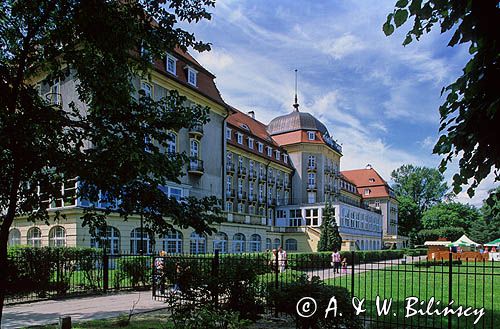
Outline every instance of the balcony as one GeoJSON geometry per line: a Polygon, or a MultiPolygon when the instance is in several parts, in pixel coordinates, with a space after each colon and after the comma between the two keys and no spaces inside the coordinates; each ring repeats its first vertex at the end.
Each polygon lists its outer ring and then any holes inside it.
{"type": "Polygon", "coordinates": [[[253,170],[249,170],[249,179],[253,181],[256,180],[257,176],[257,174],[256,170],[252,169],[253,170]]]}
{"type": "Polygon", "coordinates": [[[310,171],[317,171],[317,164],[315,163],[311,164],[308,164],[307,166],[307,170],[310,171]]]}
{"type": "Polygon", "coordinates": [[[195,158],[190,158],[188,168],[188,172],[189,174],[198,175],[203,175],[204,171],[203,160],[202,160],[195,158]]]}
{"type": "Polygon", "coordinates": [[[274,198],[268,198],[268,206],[276,206],[276,199],[274,198]]]}
{"type": "Polygon", "coordinates": [[[191,127],[189,129],[189,135],[193,137],[197,136],[198,137],[202,137],[204,132],[203,131],[203,125],[200,123],[196,123],[191,127]]]}
{"type": "Polygon", "coordinates": [[[62,108],[63,105],[62,100],[62,95],[59,93],[49,93],[45,94],[46,101],[50,104],[57,107],[62,108]]]}
{"type": "Polygon", "coordinates": [[[274,185],[275,181],[274,177],[270,176],[269,176],[267,180],[268,185],[272,185],[270,186],[274,185]]]}
{"type": "Polygon", "coordinates": [[[259,180],[265,180],[266,178],[266,174],[262,172],[260,173],[259,174],[259,180]]]}
{"type": "Polygon", "coordinates": [[[328,175],[332,174],[333,170],[334,169],[330,166],[325,166],[324,171],[325,175],[328,175]]]}
{"type": "Polygon", "coordinates": [[[332,192],[332,188],[328,185],[325,185],[324,190],[324,192],[328,194],[332,192]]]}
{"type": "Polygon", "coordinates": [[[284,186],[286,190],[290,190],[291,188],[291,182],[289,181],[285,181],[284,184],[284,186]]]}
{"type": "Polygon", "coordinates": [[[255,193],[251,193],[250,195],[249,193],[249,197],[248,200],[252,203],[254,204],[257,203],[257,195],[255,193]]]}
{"type": "Polygon", "coordinates": [[[238,166],[238,175],[241,177],[246,177],[247,173],[247,169],[244,167],[240,166],[239,168],[238,166]]]}
{"type": "Polygon", "coordinates": [[[307,187],[307,191],[316,191],[317,189],[317,185],[315,184],[308,184],[307,187]]]}
{"type": "Polygon", "coordinates": [[[229,189],[231,190],[227,190],[226,193],[226,197],[229,199],[234,199],[235,197],[235,190],[233,189],[229,189]]]}
{"type": "Polygon", "coordinates": [[[235,170],[235,165],[232,163],[227,163],[226,166],[226,173],[230,174],[234,174],[235,170]]]}

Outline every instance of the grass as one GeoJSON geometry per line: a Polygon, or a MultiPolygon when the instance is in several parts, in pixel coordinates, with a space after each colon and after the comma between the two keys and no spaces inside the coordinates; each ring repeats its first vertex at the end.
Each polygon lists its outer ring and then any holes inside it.
{"type": "MultiPolygon", "coordinates": [[[[354,275],[354,295],[360,299],[366,298],[365,307],[369,318],[374,321],[379,320],[386,322],[398,323],[403,323],[402,328],[414,325],[423,325],[431,327],[447,327],[448,319],[441,316],[416,316],[405,318],[406,298],[413,296],[426,303],[422,306],[413,306],[417,309],[421,308],[425,310],[428,300],[432,297],[441,301],[440,309],[448,305],[449,297],[449,266],[435,266],[427,268],[417,267],[410,265],[397,265],[378,270],[370,270],[370,265],[366,265],[368,271],[354,275]],[[376,301],[378,295],[381,299],[392,298],[393,302],[390,315],[382,318],[377,318],[376,301]],[[395,312],[396,316],[391,313],[395,312]]],[[[500,280],[500,264],[488,263],[464,263],[462,266],[452,266],[452,286],[451,297],[455,301],[452,307],[456,309],[460,304],[465,307],[480,308],[484,307],[485,314],[477,325],[478,327],[493,328],[493,324],[500,322],[500,305],[498,299],[500,295],[500,284],[496,281],[500,280]]],[[[472,328],[476,316],[460,317],[452,316],[452,328],[472,328]]],[[[327,284],[346,287],[350,292],[352,288],[352,274],[326,280],[327,284]]]]}

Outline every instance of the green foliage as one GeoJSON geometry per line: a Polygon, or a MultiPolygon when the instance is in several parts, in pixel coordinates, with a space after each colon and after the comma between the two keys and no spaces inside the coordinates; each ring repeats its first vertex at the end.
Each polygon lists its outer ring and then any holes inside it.
{"type": "Polygon", "coordinates": [[[479,243],[486,243],[494,240],[500,236],[500,187],[495,190],[490,191],[491,196],[488,200],[484,202],[481,209],[482,217],[478,220],[472,223],[469,231],[469,235],[471,239],[479,243]]]}
{"type": "MultiPolygon", "coordinates": [[[[50,293],[65,294],[70,287],[69,283],[72,276],[77,269],[84,272],[88,280],[92,279],[90,272],[94,272],[96,264],[101,258],[100,251],[92,248],[59,248],[45,247],[41,248],[21,247],[15,247],[8,250],[9,255],[8,258],[6,277],[7,294],[11,296],[20,295],[34,292],[41,298],[45,297],[50,293]]],[[[83,284],[90,289],[97,289],[95,282],[86,280],[83,284]]]]}
{"type": "Polygon", "coordinates": [[[453,32],[448,46],[459,44],[468,44],[471,58],[465,66],[460,77],[442,90],[445,100],[439,109],[441,120],[440,131],[442,133],[432,152],[443,156],[439,171],[444,172],[451,161],[456,158],[461,158],[459,162],[459,172],[453,176],[453,189],[456,194],[465,186],[469,185],[467,192],[472,198],[478,185],[490,172],[494,172],[496,182],[500,180],[498,173],[500,166],[500,130],[500,95],[495,87],[500,85],[500,33],[497,27],[500,20],[500,0],[480,1],[468,1],[412,0],[410,1],[398,1],[393,13],[389,14],[382,28],[386,35],[390,35],[409,18],[413,21],[413,27],[408,31],[403,44],[408,44],[414,39],[419,40],[422,35],[429,32],[438,24],[442,33],[453,32]]]}
{"type": "Polygon", "coordinates": [[[426,241],[435,241],[441,238],[445,238],[449,241],[455,241],[462,236],[465,232],[463,228],[459,227],[441,227],[443,228],[431,229],[421,230],[416,234],[415,239],[416,239],[415,244],[422,245],[426,241]]]}
{"type": "Polygon", "coordinates": [[[481,219],[481,214],[476,207],[456,202],[450,202],[448,203],[442,203],[435,205],[424,212],[422,218],[422,224],[425,229],[436,229],[449,226],[447,227],[463,228],[466,233],[473,223],[481,219]]]}
{"type": "Polygon", "coordinates": [[[415,249],[409,249],[405,250],[405,253],[407,256],[414,257],[427,255],[428,248],[417,248],[415,249]]]}
{"type": "Polygon", "coordinates": [[[211,306],[203,306],[190,313],[180,312],[172,312],[171,319],[173,323],[173,328],[178,329],[232,329],[247,328],[251,323],[249,320],[241,319],[238,312],[218,309],[211,306]]]}
{"type": "Polygon", "coordinates": [[[129,280],[132,286],[132,288],[136,289],[140,287],[146,288],[150,285],[151,278],[152,258],[149,256],[132,256],[128,257],[123,257],[118,260],[118,270],[120,274],[120,280],[129,280]]]}
{"type": "Polygon", "coordinates": [[[319,252],[324,251],[332,251],[341,249],[342,241],[337,224],[335,218],[334,208],[330,204],[326,204],[323,214],[323,221],[320,227],[321,234],[319,242],[317,247],[319,252]]]}
{"type": "Polygon", "coordinates": [[[403,196],[398,196],[398,234],[405,236],[409,236],[413,232],[417,231],[421,229],[421,214],[419,208],[417,204],[411,197],[402,195],[403,196]]]}
{"type": "Polygon", "coordinates": [[[309,282],[305,276],[295,282],[288,282],[284,284],[277,290],[270,291],[270,298],[275,304],[279,312],[283,312],[295,318],[296,324],[298,328],[363,328],[360,318],[354,315],[354,311],[351,302],[351,297],[347,289],[340,287],[336,287],[324,285],[317,277],[313,277],[309,282]],[[318,311],[308,318],[300,317],[297,313],[296,309],[298,301],[306,296],[314,298],[317,303],[318,311]],[[325,320],[325,315],[324,310],[326,310],[333,295],[337,301],[337,317],[334,316],[332,311],[325,320]],[[343,316],[338,316],[340,312],[343,316]]]}

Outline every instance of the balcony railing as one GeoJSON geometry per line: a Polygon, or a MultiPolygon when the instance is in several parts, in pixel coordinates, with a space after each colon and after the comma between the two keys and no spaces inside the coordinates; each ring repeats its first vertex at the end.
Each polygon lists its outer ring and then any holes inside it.
{"type": "Polygon", "coordinates": [[[245,192],[238,192],[238,199],[241,200],[246,200],[247,198],[247,193],[245,192]]]}
{"type": "Polygon", "coordinates": [[[195,124],[189,128],[189,134],[192,136],[203,136],[204,131],[203,130],[203,126],[201,123],[197,123],[195,124]]]}
{"type": "Polygon", "coordinates": [[[226,193],[226,197],[229,198],[235,198],[235,190],[233,189],[229,189],[231,190],[227,190],[226,193]]]}
{"type": "Polygon", "coordinates": [[[226,172],[229,173],[234,173],[235,171],[235,165],[232,163],[227,163],[226,166],[226,172]]]}
{"type": "Polygon", "coordinates": [[[188,171],[190,174],[201,175],[205,172],[204,171],[203,160],[202,160],[195,158],[190,158],[188,171]]]}
{"type": "Polygon", "coordinates": [[[239,168],[238,166],[238,175],[244,177],[245,177],[247,173],[247,169],[244,167],[240,166],[239,168]]]}
{"type": "Polygon", "coordinates": [[[307,190],[310,191],[316,191],[317,189],[317,185],[315,184],[308,184],[307,186],[307,190]]]}
{"type": "Polygon", "coordinates": [[[317,164],[315,163],[311,164],[308,164],[307,166],[307,170],[310,171],[316,171],[317,169],[317,164]]]}
{"type": "Polygon", "coordinates": [[[46,101],[50,104],[55,106],[62,107],[63,103],[62,102],[62,95],[59,93],[49,93],[45,94],[46,101]]]}
{"type": "Polygon", "coordinates": [[[256,170],[252,169],[253,170],[249,170],[249,179],[251,180],[255,180],[257,178],[257,174],[256,170]]]}

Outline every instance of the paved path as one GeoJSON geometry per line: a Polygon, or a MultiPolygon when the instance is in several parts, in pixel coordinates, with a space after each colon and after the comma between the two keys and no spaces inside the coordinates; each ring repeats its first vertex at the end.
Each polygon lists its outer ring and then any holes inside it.
{"type": "MultiPolygon", "coordinates": [[[[397,260],[392,260],[369,263],[359,265],[355,265],[354,270],[355,274],[361,273],[373,270],[380,270],[392,266],[403,265],[401,261],[403,259],[395,259],[397,260]]],[[[318,276],[322,280],[334,278],[353,274],[352,273],[352,265],[348,265],[346,273],[343,273],[341,268],[339,271],[341,273],[335,273],[333,268],[329,268],[323,269],[306,271],[309,279],[314,276],[318,276]]],[[[426,259],[426,256],[419,256],[417,257],[406,257],[405,259],[407,264],[418,261],[426,259]]]]}
{"type": "Polygon", "coordinates": [[[72,322],[85,320],[109,318],[118,316],[122,314],[128,314],[134,303],[139,300],[135,308],[134,313],[139,313],[164,308],[165,303],[153,300],[151,295],[151,291],[143,291],[108,295],[45,301],[8,306],[4,308],[1,328],[9,329],[57,323],[60,316],[71,316],[72,322]]]}

